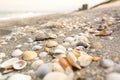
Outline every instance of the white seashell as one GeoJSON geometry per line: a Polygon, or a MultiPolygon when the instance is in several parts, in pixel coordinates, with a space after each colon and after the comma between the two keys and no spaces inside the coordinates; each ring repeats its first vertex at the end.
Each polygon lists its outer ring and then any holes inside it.
{"type": "Polygon", "coordinates": [[[59,63],[53,63],[53,69],[51,69],[55,72],[63,72],[64,74],[64,69],[62,67],[59,63]]]}
{"type": "Polygon", "coordinates": [[[36,72],[36,76],[40,78],[42,78],[47,74],[50,72],[52,72],[52,63],[48,63],[41,65],[36,72]]]}
{"type": "Polygon", "coordinates": [[[0,58],[2,58],[6,56],[5,53],[0,53],[0,58]]]}
{"type": "Polygon", "coordinates": [[[20,48],[24,45],[20,44],[16,46],[16,48],[20,48]]]}
{"type": "Polygon", "coordinates": [[[33,69],[38,69],[38,66],[39,68],[41,64],[42,65],[44,63],[43,60],[37,60],[33,62],[31,66],[33,69]]]}
{"type": "Polygon", "coordinates": [[[65,42],[61,44],[66,47],[70,47],[70,43],[69,42],[65,42]]]}
{"type": "Polygon", "coordinates": [[[59,49],[55,49],[54,52],[54,54],[65,54],[67,53],[63,50],[59,49]]]}
{"type": "Polygon", "coordinates": [[[61,72],[51,72],[47,74],[43,79],[44,80],[70,80],[67,75],[61,72]]]}
{"type": "Polygon", "coordinates": [[[53,57],[57,58],[66,57],[66,54],[54,54],[53,57]]]}
{"type": "Polygon", "coordinates": [[[120,80],[120,73],[114,72],[110,73],[106,75],[106,80],[120,80]]]}
{"type": "Polygon", "coordinates": [[[47,56],[49,54],[46,52],[41,52],[39,55],[40,58],[43,58],[47,56]]]}
{"type": "Polygon", "coordinates": [[[17,60],[19,61],[15,61],[13,64],[13,68],[17,70],[19,70],[25,68],[27,64],[27,62],[23,60],[17,60]]]}
{"type": "Polygon", "coordinates": [[[63,40],[66,42],[70,42],[68,43],[74,42],[75,38],[73,37],[68,37],[63,40]]]}
{"type": "Polygon", "coordinates": [[[14,74],[7,79],[8,80],[31,80],[31,76],[18,73],[17,73],[15,74],[14,74]]]}
{"type": "Polygon", "coordinates": [[[13,51],[11,55],[16,57],[22,55],[24,53],[19,49],[15,49],[17,50],[13,51]]]}
{"type": "Polygon", "coordinates": [[[33,42],[33,39],[32,38],[28,38],[28,41],[26,42],[31,43],[33,42]]]}
{"type": "Polygon", "coordinates": [[[36,45],[32,47],[32,50],[36,51],[41,49],[43,47],[39,45],[36,45]]]}
{"type": "Polygon", "coordinates": [[[66,51],[66,48],[64,47],[65,46],[59,45],[55,48],[58,49],[62,49],[60,50],[66,51]]]}
{"type": "Polygon", "coordinates": [[[71,65],[79,69],[81,69],[81,68],[77,62],[77,59],[75,55],[71,52],[70,52],[67,54],[67,58],[71,65]]]}
{"type": "Polygon", "coordinates": [[[92,61],[92,57],[88,55],[81,55],[78,59],[78,61],[80,65],[80,66],[85,67],[89,65],[92,61]]]}
{"type": "Polygon", "coordinates": [[[4,68],[12,65],[16,62],[14,61],[18,61],[20,59],[16,58],[12,58],[4,62],[0,65],[0,67],[4,68]]]}

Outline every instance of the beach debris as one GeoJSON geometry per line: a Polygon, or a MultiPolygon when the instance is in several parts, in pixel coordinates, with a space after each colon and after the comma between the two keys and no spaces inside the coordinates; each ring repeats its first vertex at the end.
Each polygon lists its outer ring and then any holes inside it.
{"type": "Polygon", "coordinates": [[[14,74],[7,79],[8,80],[32,80],[31,77],[31,76],[18,73],[16,73],[14,74]]]}
{"type": "Polygon", "coordinates": [[[101,57],[95,56],[97,57],[93,57],[92,60],[96,62],[97,61],[101,60],[101,57]]]}
{"type": "Polygon", "coordinates": [[[22,55],[24,53],[19,49],[17,49],[13,51],[11,55],[14,57],[17,57],[22,55]]]}
{"type": "Polygon", "coordinates": [[[32,60],[36,58],[37,57],[37,53],[33,51],[25,51],[22,56],[24,60],[32,60]]]}
{"type": "Polygon", "coordinates": [[[112,72],[114,73],[110,73],[106,75],[106,80],[120,80],[120,73],[112,72]]]}

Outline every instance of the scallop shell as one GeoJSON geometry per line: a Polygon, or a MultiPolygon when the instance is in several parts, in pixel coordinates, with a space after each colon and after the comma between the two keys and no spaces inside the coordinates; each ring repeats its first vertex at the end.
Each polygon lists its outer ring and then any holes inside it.
{"type": "Polygon", "coordinates": [[[23,54],[23,59],[26,60],[32,60],[36,58],[37,57],[37,53],[33,51],[25,51],[23,54]]]}
{"type": "Polygon", "coordinates": [[[71,65],[79,69],[81,69],[80,65],[77,63],[77,59],[75,55],[71,52],[70,51],[67,55],[67,59],[71,65]]]}
{"type": "Polygon", "coordinates": [[[55,41],[51,40],[47,42],[46,46],[50,48],[53,47],[57,46],[59,44],[55,41]]]}
{"type": "Polygon", "coordinates": [[[0,65],[0,67],[5,68],[13,68],[13,64],[20,59],[16,58],[12,58],[4,62],[0,65]]]}
{"type": "Polygon", "coordinates": [[[27,64],[27,62],[23,60],[18,60],[17,62],[16,60],[14,64],[13,62],[13,68],[17,70],[19,70],[25,68],[27,64]]]}
{"type": "Polygon", "coordinates": [[[14,74],[7,79],[8,80],[31,80],[31,76],[26,75],[17,73],[15,74],[14,74]]]}
{"type": "Polygon", "coordinates": [[[67,75],[61,72],[51,72],[47,74],[43,79],[44,80],[70,80],[67,75]]]}
{"type": "Polygon", "coordinates": [[[78,61],[80,65],[80,66],[85,67],[89,65],[92,61],[92,57],[88,55],[81,55],[78,59],[78,61]]]}
{"type": "Polygon", "coordinates": [[[48,63],[41,65],[36,72],[36,76],[40,78],[42,78],[47,74],[50,72],[52,72],[52,63],[48,63]]]}

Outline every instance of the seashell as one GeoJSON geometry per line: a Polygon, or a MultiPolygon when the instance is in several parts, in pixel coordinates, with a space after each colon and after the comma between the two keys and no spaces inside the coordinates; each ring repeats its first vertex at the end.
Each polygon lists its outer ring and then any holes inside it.
{"type": "Polygon", "coordinates": [[[70,43],[69,42],[65,42],[61,44],[66,47],[70,47],[70,43]]]}
{"type": "Polygon", "coordinates": [[[53,39],[57,38],[57,35],[52,33],[48,33],[46,34],[50,37],[49,38],[53,39]]]}
{"type": "Polygon", "coordinates": [[[51,72],[47,74],[43,79],[44,80],[70,80],[67,75],[61,72],[51,72]]]}
{"type": "Polygon", "coordinates": [[[74,42],[75,38],[73,37],[68,37],[63,40],[66,42],[70,42],[68,43],[74,42]]]}
{"type": "Polygon", "coordinates": [[[19,49],[15,49],[17,50],[13,51],[11,55],[15,57],[22,55],[24,53],[19,49]]]}
{"type": "Polygon", "coordinates": [[[17,70],[19,70],[25,68],[27,64],[27,62],[23,60],[17,60],[19,61],[15,61],[13,64],[13,68],[17,70]]]}
{"type": "Polygon", "coordinates": [[[101,42],[94,42],[91,47],[95,49],[98,49],[103,47],[101,42]]]}
{"type": "Polygon", "coordinates": [[[43,60],[38,60],[34,61],[31,65],[31,67],[34,69],[38,69],[38,66],[39,68],[41,64],[42,65],[44,63],[43,60]]]}
{"type": "Polygon", "coordinates": [[[71,52],[70,51],[67,55],[67,59],[71,65],[79,69],[81,69],[81,68],[77,62],[77,59],[75,55],[71,52]]]}
{"type": "Polygon", "coordinates": [[[47,74],[50,72],[52,72],[52,63],[48,63],[41,65],[36,72],[36,76],[40,78],[42,78],[47,74]]]}
{"type": "Polygon", "coordinates": [[[61,66],[65,69],[68,67],[72,67],[71,66],[67,59],[63,58],[59,58],[59,62],[61,66]]]}
{"type": "Polygon", "coordinates": [[[13,68],[13,64],[20,59],[16,58],[12,58],[4,62],[0,65],[0,67],[8,69],[6,68],[13,68]]]}
{"type": "Polygon", "coordinates": [[[55,41],[51,40],[47,42],[46,46],[50,48],[53,47],[57,46],[59,44],[55,41]]]}
{"type": "Polygon", "coordinates": [[[63,72],[64,74],[64,70],[60,64],[56,62],[54,62],[53,65],[53,70],[52,68],[53,72],[63,72]]]}
{"type": "Polygon", "coordinates": [[[100,61],[99,65],[104,68],[109,68],[114,66],[114,62],[112,60],[108,59],[104,59],[100,60],[100,61]]]}
{"type": "Polygon", "coordinates": [[[16,46],[16,48],[20,48],[24,45],[20,44],[16,46]]]}
{"type": "Polygon", "coordinates": [[[34,42],[32,38],[28,38],[28,43],[30,43],[34,42]]]}
{"type": "Polygon", "coordinates": [[[55,48],[58,49],[62,49],[60,50],[66,51],[66,48],[64,47],[65,46],[59,45],[55,48]]]}
{"type": "Polygon", "coordinates": [[[87,32],[91,33],[95,33],[95,29],[91,28],[87,30],[89,31],[87,32]]]}
{"type": "Polygon", "coordinates": [[[101,60],[101,57],[93,57],[92,59],[93,61],[97,61],[101,60]]]}
{"type": "Polygon", "coordinates": [[[2,58],[6,56],[6,54],[4,53],[0,53],[0,58],[2,58]]]}
{"type": "Polygon", "coordinates": [[[108,31],[104,29],[100,31],[95,34],[97,36],[108,36],[112,34],[114,32],[112,31],[108,31]]]}
{"type": "Polygon", "coordinates": [[[14,74],[7,79],[8,80],[31,80],[31,76],[18,73],[17,73],[15,74],[14,74]]]}
{"type": "Polygon", "coordinates": [[[44,46],[43,51],[48,52],[49,52],[50,48],[46,47],[45,48],[44,46]]]}
{"type": "Polygon", "coordinates": [[[25,51],[23,54],[23,59],[26,60],[32,60],[36,58],[37,57],[37,53],[33,51],[25,51]]]}
{"type": "Polygon", "coordinates": [[[66,54],[54,54],[53,57],[58,58],[63,58],[61,57],[65,58],[66,56],[66,54]]]}
{"type": "Polygon", "coordinates": [[[79,57],[81,53],[80,52],[80,51],[74,49],[72,52],[76,57],[79,57]]]}
{"type": "Polygon", "coordinates": [[[41,52],[39,55],[40,58],[43,58],[47,56],[49,54],[46,52],[41,52]]]}
{"type": "Polygon", "coordinates": [[[91,46],[87,43],[83,41],[81,41],[77,43],[77,46],[84,46],[82,47],[87,48],[91,46]]]}
{"type": "Polygon", "coordinates": [[[105,80],[120,80],[120,73],[114,72],[107,74],[105,80]]]}
{"type": "Polygon", "coordinates": [[[92,57],[88,55],[81,55],[78,59],[78,61],[80,65],[80,66],[85,67],[89,65],[90,65],[90,64],[92,61],[92,57]]]}
{"type": "Polygon", "coordinates": [[[39,45],[36,45],[32,47],[32,50],[37,51],[41,49],[43,47],[39,45]]]}

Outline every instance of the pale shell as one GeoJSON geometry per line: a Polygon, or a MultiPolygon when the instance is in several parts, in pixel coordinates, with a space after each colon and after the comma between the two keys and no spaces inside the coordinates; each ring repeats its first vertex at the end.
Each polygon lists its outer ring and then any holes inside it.
{"type": "Polygon", "coordinates": [[[61,72],[51,72],[47,74],[43,79],[44,80],[70,80],[67,75],[61,72]]]}
{"type": "Polygon", "coordinates": [[[31,66],[33,69],[38,69],[36,68],[40,67],[40,65],[42,65],[44,63],[43,60],[37,60],[33,62],[31,66]]]}
{"type": "Polygon", "coordinates": [[[31,80],[31,77],[30,76],[18,73],[14,74],[7,79],[8,80],[31,80]]]}
{"type": "Polygon", "coordinates": [[[13,65],[15,62],[16,61],[20,60],[17,58],[12,58],[4,62],[0,65],[0,67],[5,68],[10,66],[14,66],[13,65]]]}
{"type": "Polygon", "coordinates": [[[71,52],[70,51],[67,55],[67,58],[70,64],[75,67],[79,69],[81,69],[81,68],[77,62],[77,59],[75,55],[71,52]]]}
{"type": "Polygon", "coordinates": [[[59,44],[55,41],[51,40],[47,42],[46,46],[50,48],[53,47],[57,46],[59,44]]]}
{"type": "Polygon", "coordinates": [[[17,60],[19,61],[15,61],[13,64],[13,68],[17,70],[19,70],[25,68],[27,64],[27,62],[23,60],[17,60]]]}
{"type": "Polygon", "coordinates": [[[15,57],[22,55],[24,53],[19,49],[15,49],[17,50],[13,51],[11,55],[15,57]]]}
{"type": "Polygon", "coordinates": [[[92,61],[92,57],[89,55],[81,55],[78,59],[78,61],[80,65],[80,66],[85,67],[89,65],[90,65],[90,64],[92,61]]]}
{"type": "Polygon", "coordinates": [[[66,42],[70,42],[68,43],[74,42],[75,38],[73,37],[68,37],[63,40],[66,42]]]}
{"type": "Polygon", "coordinates": [[[36,76],[40,78],[42,78],[47,74],[50,72],[52,72],[52,63],[48,63],[41,65],[36,72],[36,76]]]}
{"type": "Polygon", "coordinates": [[[23,59],[26,60],[32,60],[36,58],[37,57],[37,53],[33,51],[25,51],[23,54],[23,59]]]}
{"type": "Polygon", "coordinates": [[[64,72],[64,70],[60,64],[56,62],[54,63],[53,64],[53,69],[51,69],[55,72],[64,72]]]}

